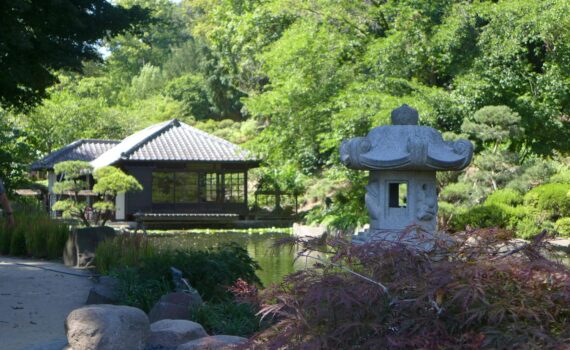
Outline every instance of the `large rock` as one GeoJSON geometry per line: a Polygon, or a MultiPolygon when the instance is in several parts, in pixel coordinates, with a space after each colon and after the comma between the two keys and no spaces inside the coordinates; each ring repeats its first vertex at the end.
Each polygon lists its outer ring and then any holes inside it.
{"type": "Polygon", "coordinates": [[[186,320],[174,320],[166,319],[152,323],[150,327],[151,331],[147,344],[152,346],[175,347],[193,340],[208,336],[208,335],[202,326],[198,323],[186,320]]]}
{"type": "Polygon", "coordinates": [[[149,335],[150,327],[148,319],[145,313],[141,310],[133,307],[109,305],[91,305],[74,310],[68,316],[65,325],[67,337],[70,347],[74,350],[140,350],[144,349],[146,341],[149,335]]]}
{"type": "Polygon", "coordinates": [[[75,243],[75,235],[72,231],[68,234],[68,238],[65,244],[63,252],[63,261],[66,266],[69,266],[73,267],[77,265],[77,251],[75,243]]]}
{"type": "Polygon", "coordinates": [[[87,305],[96,304],[115,304],[118,299],[117,291],[119,282],[116,278],[109,276],[100,276],[98,283],[94,285],[91,289],[86,302],[87,305]]]}
{"type": "Polygon", "coordinates": [[[165,319],[188,319],[190,315],[190,311],[195,308],[201,306],[203,302],[199,294],[195,293],[192,294],[179,292],[174,292],[162,296],[158,302],[153,307],[149,313],[150,322],[154,323],[154,322],[165,319]]]}
{"type": "Polygon", "coordinates": [[[90,227],[77,229],[70,233],[68,240],[66,243],[63,254],[64,256],[64,263],[68,266],[86,267],[91,265],[95,257],[95,251],[100,242],[117,236],[113,228],[106,226],[100,226],[98,227],[90,227]]]}
{"type": "Polygon", "coordinates": [[[188,342],[177,347],[176,350],[224,350],[235,349],[240,345],[246,343],[248,339],[236,336],[222,335],[216,335],[202,338],[188,342]]]}

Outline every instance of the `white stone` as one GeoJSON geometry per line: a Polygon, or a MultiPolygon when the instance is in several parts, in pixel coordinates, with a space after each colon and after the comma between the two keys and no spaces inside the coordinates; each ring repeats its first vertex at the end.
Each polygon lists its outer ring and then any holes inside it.
{"type": "Polygon", "coordinates": [[[150,328],[151,332],[148,341],[148,345],[168,347],[176,347],[180,345],[199,338],[207,337],[208,335],[202,326],[198,323],[186,320],[176,320],[164,319],[151,324],[150,328]]]}
{"type": "Polygon", "coordinates": [[[65,325],[68,340],[70,347],[74,350],[140,350],[144,349],[149,333],[150,329],[148,318],[142,310],[132,307],[100,304],[102,305],[93,305],[77,309],[71,312],[68,316],[65,325]]]}

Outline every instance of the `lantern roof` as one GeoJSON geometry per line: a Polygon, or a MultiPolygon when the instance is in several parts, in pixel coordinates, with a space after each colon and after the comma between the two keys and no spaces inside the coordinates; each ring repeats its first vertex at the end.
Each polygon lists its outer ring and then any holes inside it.
{"type": "Polygon", "coordinates": [[[462,170],[470,163],[473,153],[473,146],[469,140],[444,141],[441,134],[435,129],[430,127],[417,125],[419,120],[418,112],[405,104],[397,109],[393,110],[391,115],[392,125],[380,126],[373,129],[364,137],[356,137],[343,142],[340,148],[341,161],[349,168],[361,170],[419,170],[423,171],[450,170],[462,170]]]}

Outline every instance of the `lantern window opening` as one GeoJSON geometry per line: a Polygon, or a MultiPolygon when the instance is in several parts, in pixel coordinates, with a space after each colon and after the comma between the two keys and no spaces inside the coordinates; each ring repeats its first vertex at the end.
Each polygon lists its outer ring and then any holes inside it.
{"type": "Polygon", "coordinates": [[[407,182],[391,182],[388,184],[389,190],[388,197],[388,203],[390,208],[407,208],[408,190],[408,186],[407,182]]]}

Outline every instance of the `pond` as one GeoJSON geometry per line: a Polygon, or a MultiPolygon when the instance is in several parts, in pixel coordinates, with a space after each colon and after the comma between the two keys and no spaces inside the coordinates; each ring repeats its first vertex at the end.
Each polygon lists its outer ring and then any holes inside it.
{"type": "MultiPolygon", "coordinates": [[[[159,246],[171,249],[203,249],[220,245],[225,243],[234,242],[246,249],[251,257],[258,262],[261,267],[257,274],[264,286],[282,281],[283,277],[293,272],[304,268],[314,263],[303,259],[294,260],[299,250],[285,246],[275,250],[272,246],[275,240],[291,236],[291,230],[281,231],[263,231],[259,230],[251,232],[245,231],[202,230],[197,231],[158,233],[149,234],[150,238],[159,246]]],[[[570,253],[559,251],[548,255],[570,267],[570,253]]]]}
{"type": "Polygon", "coordinates": [[[275,240],[290,236],[291,232],[257,232],[253,233],[245,231],[240,232],[205,230],[196,232],[192,231],[188,232],[150,234],[151,239],[158,245],[165,248],[176,249],[203,249],[220,245],[225,243],[234,242],[246,249],[251,257],[258,262],[261,267],[257,274],[264,286],[279,282],[287,275],[297,270],[305,267],[308,263],[304,259],[300,259],[294,262],[297,251],[295,248],[283,247],[275,250],[272,246],[275,240]]]}

